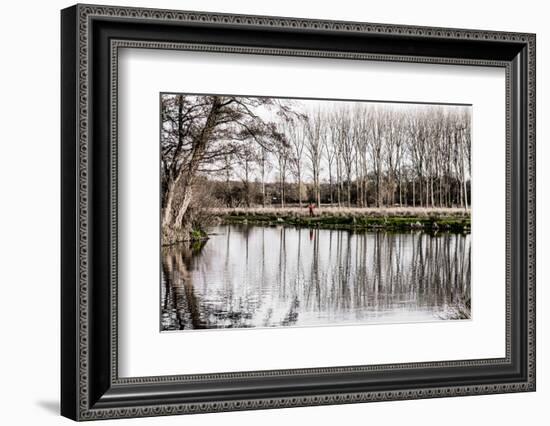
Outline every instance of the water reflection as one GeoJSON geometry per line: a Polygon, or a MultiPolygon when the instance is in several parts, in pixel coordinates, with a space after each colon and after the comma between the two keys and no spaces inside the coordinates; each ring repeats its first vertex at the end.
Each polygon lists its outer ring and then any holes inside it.
{"type": "Polygon", "coordinates": [[[161,318],[163,330],[328,325],[360,323],[409,322],[470,318],[470,235],[444,233],[434,236],[418,232],[396,234],[377,232],[358,233],[342,230],[299,229],[284,227],[260,227],[238,225],[217,227],[207,243],[163,248],[162,259],[161,318]]]}

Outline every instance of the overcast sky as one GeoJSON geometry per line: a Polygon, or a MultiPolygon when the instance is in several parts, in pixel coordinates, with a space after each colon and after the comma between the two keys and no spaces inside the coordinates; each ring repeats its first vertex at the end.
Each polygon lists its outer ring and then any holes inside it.
{"type": "MultiPolygon", "coordinates": [[[[440,109],[446,112],[456,112],[467,109],[471,112],[471,105],[466,105],[405,103],[374,101],[340,100],[298,99],[274,98],[291,105],[293,111],[306,114],[311,115],[319,110],[322,112],[329,112],[343,108],[348,108],[351,110],[357,105],[381,108],[392,111],[408,111],[421,113],[433,108],[440,109]]],[[[270,154],[270,163],[266,175],[266,182],[273,182],[278,181],[278,173],[275,155],[270,154]]],[[[274,109],[268,108],[262,106],[256,109],[255,113],[266,121],[279,121],[274,109]]],[[[311,168],[309,167],[305,148],[302,163],[303,164],[302,181],[307,182],[312,182],[311,168]]],[[[329,177],[326,156],[324,153],[321,167],[320,178],[322,182],[328,182],[329,177]]],[[[250,181],[261,180],[260,167],[254,164],[250,176],[250,181]]],[[[234,165],[234,171],[231,178],[235,180],[239,180],[243,177],[244,173],[242,169],[239,165],[234,165]]],[[[287,182],[293,182],[294,178],[289,167],[287,175],[287,182]]],[[[208,176],[212,179],[225,179],[225,176],[208,176]]],[[[175,96],[172,94],[167,94],[163,96],[175,96]]]]}

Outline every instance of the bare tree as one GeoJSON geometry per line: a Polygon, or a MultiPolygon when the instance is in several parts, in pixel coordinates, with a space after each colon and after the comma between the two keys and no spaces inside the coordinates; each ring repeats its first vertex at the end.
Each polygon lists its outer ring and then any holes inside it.
{"type": "MultiPolygon", "coordinates": [[[[411,164],[411,168],[414,172],[412,178],[413,202],[413,206],[416,206],[416,194],[422,207],[423,193],[423,185],[425,173],[427,148],[426,143],[426,130],[425,125],[426,113],[409,111],[407,117],[407,126],[409,135],[408,142],[408,148],[411,164]],[[417,180],[418,182],[418,187],[416,185],[417,180]],[[416,191],[417,187],[418,189],[418,194],[416,191]]],[[[427,194],[426,190],[423,194],[427,194]]]]}
{"type": "Polygon", "coordinates": [[[382,203],[382,196],[381,192],[383,151],[384,133],[384,112],[381,106],[374,106],[367,111],[370,118],[370,132],[371,136],[368,140],[369,142],[370,154],[373,172],[375,177],[375,184],[376,192],[375,199],[376,207],[381,207],[382,203]]]}
{"type": "Polygon", "coordinates": [[[242,165],[241,172],[243,185],[245,206],[250,208],[251,202],[251,187],[250,178],[254,168],[261,159],[261,154],[256,150],[256,146],[250,143],[246,144],[243,144],[239,147],[238,152],[236,157],[239,159],[242,165]]]}
{"type": "Polygon", "coordinates": [[[368,205],[367,196],[368,162],[367,158],[368,146],[368,139],[369,135],[368,128],[368,115],[365,106],[362,104],[356,104],[353,111],[353,116],[352,135],[355,153],[356,185],[357,200],[356,202],[358,206],[363,207],[368,205]]]}
{"type": "MultiPolygon", "coordinates": [[[[279,182],[279,190],[280,204],[281,208],[285,206],[286,184],[286,179],[288,171],[291,154],[291,149],[289,144],[286,139],[283,139],[275,145],[274,153],[276,158],[279,182]]],[[[279,132],[284,135],[288,134],[290,125],[288,121],[284,121],[278,125],[279,132]]]]}
{"type": "Polygon", "coordinates": [[[456,121],[456,130],[457,134],[456,136],[457,150],[459,157],[460,168],[458,172],[459,178],[461,182],[462,205],[465,209],[469,209],[467,185],[467,180],[470,173],[471,148],[470,137],[470,122],[469,115],[464,113],[464,109],[457,114],[456,121]]]}
{"type": "Polygon", "coordinates": [[[235,144],[251,139],[260,144],[265,144],[266,139],[276,141],[281,138],[273,123],[264,121],[256,112],[257,108],[277,109],[282,115],[288,107],[270,98],[253,98],[226,96],[203,96],[165,95],[162,99],[162,123],[161,136],[162,168],[162,217],[163,243],[168,244],[188,238],[191,220],[184,220],[191,200],[196,176],[203,171],[213,171],[212,165],[234,151],[235,144]]]}
{"type": "Polygon", "coordinates": [[[326,137],[326,130],[324,122],[325,119],[320,109],[317,109],[310,117],[307,121],[306,155],[309,161],[309,164],[313,179],[314,191],[314,197],[318,206],[321,204],[320,191],[320,177],[322,154],[324,145],[324,141],[326,137]]]}
{"type": "Polygon", "coordinates": [[[261,148],[261,154],[259,162],[261,181],[262,207],[266,207],[266,175],[269,170],[270,166],[269,156],[269,152],[263,145],[261,148]]]}
{"type": "Polygon", "coordinates": [[[340,149],[344,175],[346,179],[347,195],[347,204],[349,208],[351,205],[351,185],[355,150],[352,130],[351,125],[351,116],[349,108],[342,108],[337,112],[338,130],[338,142],[340,145],[340,149]]]}
{"type": "Polygon", "coordinates": [[[334,202],[333,179],[334,181],[334,169],[337,158],[338,153],[337,146],[334,142],[333,129],[332,122],[329,122],[327,137],[324,138],[323,143],[323,151],[325,155],[329,180],[329,200],[331,207],[334,202]]]}
{"type": "Polygon", "coordinates": [[[306,143],[306,127],[307,125],[304,119],[296,118],[296,119],[291,120],[287,129],[288,134],[287,135],[289,142],[291,154],[289,160],[292,172],[296,178],[299,206],[302,207],[302,166],[304,150],[306,143]]]}
{"type": "MultiPolygon", "coordinates": [[[[341,207],[342,178],[342,170],[341,147],[339,143],[339,137],[340,131],[337,111],[331,110],[329,117],[329,131],[330,143],[326,144],[331,160],[335,167],[336,189],[336,197],[338,206],[341,207]]],[[[330,171],[332,172],[332,167],[330,167],[330,171]]]]}

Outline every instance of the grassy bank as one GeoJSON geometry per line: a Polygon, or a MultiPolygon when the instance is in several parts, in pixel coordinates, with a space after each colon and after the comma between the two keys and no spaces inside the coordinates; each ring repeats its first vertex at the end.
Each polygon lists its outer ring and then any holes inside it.
{"type": "Polygon", "coordinates": [[[330,229],[374,229],[393,231],[418,230],[435,231],[470,232],[470,214],[462,209],[454,209],[394,208],[347,208],[325,207],[315,210],[315,215],[311,218],[307,208],[289,207],[291,208],[255,208],[215,209],[212,213],[219,217],[224,223],[243,223],[273,226],[278,224],[330,229]]]}

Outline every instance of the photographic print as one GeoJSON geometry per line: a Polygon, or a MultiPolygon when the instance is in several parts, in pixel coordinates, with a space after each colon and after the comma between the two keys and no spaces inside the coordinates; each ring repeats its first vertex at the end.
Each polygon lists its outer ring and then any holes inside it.
{"type": "Polygon", "coordinates": [[[206,94],[160,93],[160,161],[161,189],[160,212],[161,252],[160,331],[425,322],[471,319],[471,105],[285,98],[206,94]]]}

